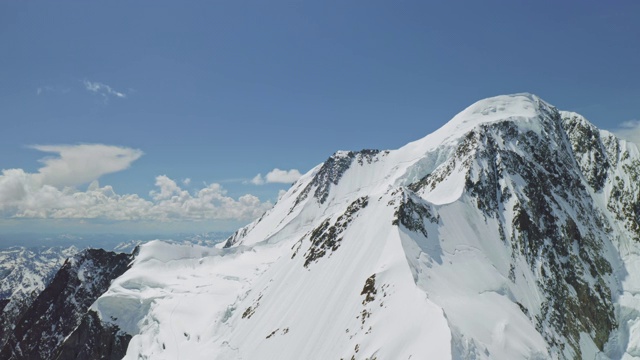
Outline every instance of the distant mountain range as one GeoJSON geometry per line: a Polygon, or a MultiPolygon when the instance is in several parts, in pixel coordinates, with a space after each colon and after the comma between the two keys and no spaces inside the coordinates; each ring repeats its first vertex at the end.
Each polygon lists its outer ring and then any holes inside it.
{"type": "Polygon", "coordinates": [[[120,234],[51,234],[29,233],[0,234],[0,250],[6,249],[12,247],[22,247],[26,248],[41,247],[65,247],[74,246],[80,248],[90,247],[110,250],[123,243],[128,243],[134,241],[144,242],[157,239],[161,239],[165,240],[172,239],[187,239],[191,241],[203,241],[216,242],[229,236],[232,232],[209,232],[196,234],[190,233],[162,234],[144,234],[140,235],[120,234]]]}
{"type": "MultiPolygon", "coordinates": [[[[130,254],[135,248],[149,240],[132,240],[116,243],[117,240],[124,240],[131,237],[122,235],[109,235],[102,239],[100,235],[73,236],[69,235],[59,235],[44,237],[36,235],[15,236],[19,239],[35,239],[26,243],[65,244],[67,246],[12,246],[0,250],[0,344],[4,345],[14,332],[17,325],[21,323],[30,324],[32,320],[29,311],[33,312],[34,303],[46,288],[58,286],[51,283],[56,275],[66,266],[70,266],[84,260],[74,260],[74,256],[78,256],[82,259],[96,255],[86,248],[107,245],[112,252],[130,254]],[[68,246],[69,243],[77,244],[68,246]]],[[[165,240],[163,241],[184,244],[194,244],[212,246],[223,241],[228,233],[212,232],[213,233],[177,235],[175,238],[182,240],[165,240]]],[[[84,299],[89,303],[73,309],[78,313],[76,318],[85,313],[94,300],[106,290],[105,286],[84,299]]],[[[43,333],[36,333],[32,330],[30,334],[37,342],[42,337],[43,333]]],[[[0,359],[11,358],[7,353],[0,353],[0,359]]],[[[69,282],[68,277],[64,277],[57,282],[69,282]]],[[[79,324],[75,324],[67,333],[74,329],[79,324]]],[[[31,353],[29,356],[39,357],[31,353]]],[[[52,344],[43,344],[47,347],[52,344]]]]}

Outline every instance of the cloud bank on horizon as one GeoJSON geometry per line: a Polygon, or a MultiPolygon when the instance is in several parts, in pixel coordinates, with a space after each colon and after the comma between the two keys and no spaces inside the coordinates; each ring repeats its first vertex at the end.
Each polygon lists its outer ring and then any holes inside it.
{"type": "MultiPolygon", "coordinates": [[[[99,144],[82,144],[78,145],[36,145],[31,147],[37,150],[58,155],[40,160],[43,165],[36,173],[29,173],[21,169],[3,169],[0,175],[0,211],[3,216],[12,218],[63,219],[98,219],[128,221],[142,220],[149,221],[246,220],[256,218],[273,206],[269,201],[263,202],[254,195],[246,194],[236,199],[229,196],[219,183],[210,184],[192,193],[183,189],[172,179],[164,175],[156,176],[155,189],[150,192],[150,201],[136,194],[117,194],[110,185],[100,186],[97,180],[103,175],[124,170],[130,167],[132,163],[144,154],[141,150],[124,147],[99,144]],[[91,182],[86,191],[77,190],[76,186],[91,182]]],[[[190,181],[185,181],[181,182],[187,186],[190,181]]]]}

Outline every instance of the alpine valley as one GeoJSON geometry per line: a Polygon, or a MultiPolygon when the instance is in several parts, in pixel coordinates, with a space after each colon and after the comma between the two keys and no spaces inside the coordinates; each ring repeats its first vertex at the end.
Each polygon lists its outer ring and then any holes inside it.
{"type": "Polygon", "coordinates": [[[84,249],[68,260],[13,326],[0,353],[1,359],[405,359],[640,359],[640,154],[636,145],[595,127],[579,114],[561,111],[531,94],[517,94],[484,99],[465,109],[436,132],[396,150],[339,151],[300,178],[271,210],[215,247],[152,241],[138,247],[131,255],[84,249]]]}

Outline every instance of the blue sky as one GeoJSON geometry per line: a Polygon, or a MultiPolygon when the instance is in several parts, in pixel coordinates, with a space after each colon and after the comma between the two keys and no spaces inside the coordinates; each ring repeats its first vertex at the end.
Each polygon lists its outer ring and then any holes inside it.
{"type": "Polygon", "coordinates": [[[462,109],[481,98],[513,92],[532,92],[562,109],[578,111],[599,127],[637,137],[640,90],[638,65],[640,29],[640,2],[568,1],[429,1],[216,1],[156,2],[5,1],[0,3],[0,118],[5,128],[0,133],[0,232],[134,232],[231,230],[246,223],[277,200],[279,190],[338,150],[398,147],[434,131],[462,109]],[[100,181],[86,190],[93,179],[100,181]]]}

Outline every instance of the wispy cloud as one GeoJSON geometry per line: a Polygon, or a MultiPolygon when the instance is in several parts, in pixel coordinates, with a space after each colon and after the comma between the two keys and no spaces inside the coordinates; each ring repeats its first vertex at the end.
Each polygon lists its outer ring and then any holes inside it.
{"type": "Polygon", "coordinates": [[[54,93],[65,94],[71,91],[69,88],[63,87],[58,87],[50,85],[43,85],[45,86],[41,86],[36,89],[36,95],[40,96],[46,93],[54,93]]]}
{"type": "Polygon", "coordinates": [[[612,131],[615,135],[619,137],[635,143],[636,144],[640,145],[640,120],[631,120],[622,123],[617,128],[612,131]]]}
{"type": "MultiPolygon", "coordinates": [[[[133,89],[128,89],[128,92],[119,91],[108,85],[100,82],[85,79],[81,81],[81,87],[85,90],[91,93],[100,96],[106,104],[110,98],[117,98],[124,99],[128,97],[128,94],[135,92],[133,89]]],[[[70,92],[71,88],[66,86],[54,85],[46,84],[48,85],[43,85],[36,88],[35,92],[38,97],[46,94],[66,94],[70,92]]],[[[76,88],[78,86],[73,84],[72,88],[76,88]]]]}
{"type": "Polygon", "coordinates": [[[37,95],[41,95],[44,92],[49,92],[53,91],[54,88],[51,86],[42,86],[37,88],[36,93],[37,95]]]}
{"type": "Polygon", "coordinates": [[[123,99],[127,97],[127,94],[116,90],[110,86],[99,82],[94,82],[84,79],[83,84],[86,90],[93,93],[101,95],[104,99],[106,103],[110,97],[124,98],[123,99]]]}
{"type": "Polygon", "coordinates": [[[287,170],[283,170],[275,168],[271,171],[264,177],[260,174],[258,174],[249,182],[255,185],[262,185],[266,183],[293,183],[298,180],[301,176],[300,172],[296,169],[287,170]]]}
{"type": "MultiPolygon", "coordinates": [[[[154,190],[150,191],[150,200],[135,194],[118,194],[110,185],[100,186],[97,180],[101,175],[124,170],[143,154],[140,150],[97,144],[74,145],[34,146],[38,150],[54,153],[59,156],[40,160],[45,165],[36,173],[29,173],[21,169],[4,169],[0,174],[0,216],[12,218],[94,219],[125,221],[151,221],[248,220],[254,219],[273,206],[269,201],[263,202],[256,196],[248,194],[235,198],[228,196],[225,189],[218,183],[210,184],[192,192],[185,190],[174,180],[164,175],[156,176],[154,190]],[[76,186],[91,182],[85,191],[79,190],[76,186]]],[[[191,182],[183,180],[182,184],[187,185],[191,182]]]]}

